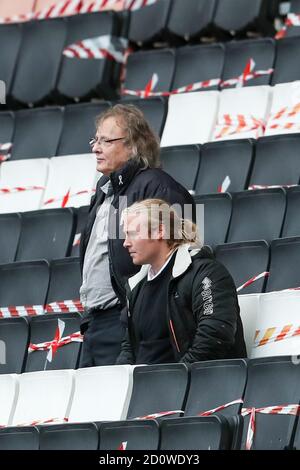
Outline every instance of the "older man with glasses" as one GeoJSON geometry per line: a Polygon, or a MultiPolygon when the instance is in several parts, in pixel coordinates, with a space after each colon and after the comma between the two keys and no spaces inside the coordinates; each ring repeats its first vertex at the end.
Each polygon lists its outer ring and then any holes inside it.
{"type": "Polygon", "coordinates": [[[80,255],[82,271],[82,285],[80,291],[81,300],[86,308],[81,327],[84,337],[81,367],[97,366],[114,364],[120,351],[120,347],[126,326],[122,321],[122,317],[126,322],[126,304],[125,283],[129,277],[135,274],[139,269],[133,263],[127,251],[123,246],[124,234],[121,227],[119,214],[134,202],[150,198],[161,198],[172,204],[178,204],[188,216],[195,213],[193,199],[185,188],[159,168],[159,142],[141,111],[133,105],[124,105],[118,104],[107,110],[96,119],[96,136],[90,143],[97,160],[97,170],[103,174],[98,183],[95,196],[92,198],[87,223],[81,240],[80,255]]]}

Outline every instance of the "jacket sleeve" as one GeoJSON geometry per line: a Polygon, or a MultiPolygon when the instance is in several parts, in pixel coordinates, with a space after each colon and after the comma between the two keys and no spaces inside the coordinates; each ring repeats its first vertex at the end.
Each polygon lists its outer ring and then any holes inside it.
{"type": "Polygon", "coordinates": [[[126,332],[124,338],[121,345],[121,351],[116,361],[116,365],[120,365],[129,364],[133,365],[135,362],[133,351],[131,344],[128,329],[127,327],[126,332]]]}
{"type": "Polygon", "coordinates": [[[193,280],[192,291],[192,309],[196,324],[196,329],[195,334],[190,346],[181,358],[179,362],[189,363],[206,360],[222,359],[230,357],[230,352],[235,342],[235,337],[239,312],[236,290],[233,280],[225,268],[220,264],[214,261],[200,268],[193,280]]]}

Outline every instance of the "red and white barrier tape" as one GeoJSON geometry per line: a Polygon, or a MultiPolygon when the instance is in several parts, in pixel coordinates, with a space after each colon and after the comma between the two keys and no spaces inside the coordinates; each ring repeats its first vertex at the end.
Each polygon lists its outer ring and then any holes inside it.
{"type": "Polygon", "coordinates": [[[253,347],[255,348],[260,347],[272,342],[277,342],[286,339],[298,336],[300,335],[300,325],[295,327],[294,325],[290,324],[280,327],[271,327],[264,330],[256,330],[253,347]]]}
{"type": "Polygon", "coordinates": [[[1,163],[8,160],[11,157],[12,143],[5,143],[1,144],[0,142],[0,163],[1,163]]]}
{"type": "Polygon", "coordinates": [[[64,300],[66,301],[54,302],[45,305],[44,309],[46,313],[66,313],[79,312],[83,312],[84,308],[80,300],[64,300]]]}
{"type": "Polygon", "coordinates": [[[53,424],[51,423],[61,424],[65,423],[69,421],[69,419],[65,417],[66,418],[53,418],[41,420],[36,420],[32,422],[26,423],[17,424],[18,427],[29,426],[33,426],[45,424],[53,424]]]}
{"type": "Polygon", "coordinates": [[[266,130],[271,130],[275,129],[280,130],[300,130],[300,101],[294,105],[290,107],[287,106],[282,108],[278,111],[270,115],[266,125],[266,130]]]}
{"type": "Polygon", "coordinates": [[[257,138],[263,134],[265,128],[265,124],[264,120],[260,118],[256,118],[252,115],[236,114],[225,114],[219,118],[215,128],[214,135],[214,139],[221,139],[227,136],[252,131],[256,131],[255,137],[257,138]]]}
{"type": "Polygon", "coordinates": [[[237,292],[239,292],[245,288],[251,285],[258,280],[262,278],[268,277],[269,276],[269,272],[263,272],[251,278],[243,284],[237,288],[237,292]]]}
{"type": "Polygon", "coordinates": [[[12,188],[7,187],[1,188],[0,186],[0,196],[1,194],[3,195],[16,193],[28,191],[34,191],[38,190],[40,191],[45,190],[45,187],[39,186],[29,186],[27,187],[10,187],[12,188]]]}
{"type": "Polygon", "coordinates": [[[80,245],[81,237],[81,233],[76,233],[78,234],[75,234],[72,246],[75,247],[80,245]]]}
{"type": "Polygon", "coordinates": [[[0,307],[0,318],[20,317],[25,316],[30,316],[43,315],[44,313],[44,306],[42,305],[30,305],[28,306],[14,306],[0,307]]]}
{"type": "Polygon", "coordinates": [[[258,413],[278,415],[278,414],[285,415],[295,415],[295,416],[300,414],[300,406],[295,404],[291,404],[285,405],[262,407],[258,408],[253,407],[247,408],[242,408],[241,414],[244,416],[250,415],[250,419],[248,427],[246,442],[246,450],[251,450],[255,433],[255,414],[258,413]]]}
{"type": "Polygon", "coordinates": [[[221,82],[221,87],[236,85],[236,87],[242,87],[248,81],[255,78],[266,75],[271,75],[275,69],[271,68],[270,68],[266,70],[261,70],[255,71],[255,61],[251,57],[246,64],[246,65],[241,75],[237,77],[225,80],[221,82]]]}
{"type": "Polygon", "coordinates": [[[169,96],[175,94],[185,93],[220,85],[222,87],[231,86],[229,85],[243,86],[246,81],[260,76],[273,74],[273,69],[254,71],[255,66],[255,62],[251,57],[246,65],[242,74],[238,77],[223,81],[219,78],[215,78],[208,80],[197,82],[169,91],[155,92],[154,89],[158,82],[158,77],[157,73],[153,73],[151,80],[147,84],[144,90],[134,90],[123,88],[121,92],[123,94],[135,96],[142,98],[157,96],[169,96]]]}
{"type": "Polygon", "coordinates": [[[66,301],[54,302],[44,305],[36,305],[14,306],[0,307],[0,318],[5,318],[27,316],[32,316],[43,315],[49,313],[64,313],[83,312],[84,308],[80,300],[64,300],[66,301]]]}
{"type": "Polygon", "coordinates": [[[117,450],[125,451],[127,447],[127,442],[129,441],[125,441],[121,443],[117,450]]]}
{"type": "Polygon", "coordinates": [[[62,201],[60,207],[64,208],[67,204],[71,198],[85,194],[94,194],[95,192],[95,190],[94,189],[90,190],[84,190],[78,191],[74,193],[70,194],[71,189],[70,188],[64,196],[63,196],[51,198],[47,200],[43,203],[43,205],[47,205],[51,204],[55,202],[62,201]]]}
{"type": "Polygon", "coordinates": [[[294,187],[298,185],[294,184],[288,185],[261,185],[253,184],[248,187],[248,190],[268,189],[286,188],[294,187]]]}
{"type": "Polygon", "coordinates": [[[54,336],[53,340],[40,343],[36,344],[30,342],[28,349],[28,354],[37,351],[49,351],[47,357],[47,361],[51,362],[57,352],[58,348],[62,347],[73,342],[83,342],[83,337],[79,331],[67,336],[63,337],[63,332],[65,328],[65,322],[58,318],[58,326],[55,332],[55,336],[54,336]]]}
{"type": "Polygon", "coordinates": [[[155,413],[139,417],[134,418],[134,420],[149,420],[172,415],[180,413],[184,413],[184,411],[180,410],[173,410],[175,411],[171,411],[161,412],[155,413]]]}
{"type": "Polygon", "coordinates": [[[81,0],[64,0],[60,2],[49,6],[40,11],[17,15],[10,17],[0,18],[0,23],[8,23],[23,22],[33,20],[46,19],[94,12],[100,12],[112,8],[120,6],[123,3],[121,8],[123,10],[135,11],[145,6],[151,5],[157,2],[157,0],[123,0],[123,2],[121,0],[98,0],[88,3],[81,0]]]}
{"type": "Polygon", "coordinates": [[[284,26],[276,33],[275,38],[276,39],[281,39],[286,36],[287,29],[290,27],[295,26],[300,26],[300,14],[293,13],[289,13],[286,18],[284,24],[284,26]]]}
{"type": "Polygon", "coordinates": [[[208,410],[204,412],[199,413],[198,416],[209,416],[215,413],[223,410],[229,407],[230,406],[237,404],[241,404],[243,403],[243,399],[240,398],[240,399],[235,400],[210,410],[208,410]]]}
{"type": "Polygon", "coordinates": [[[121,91],[122,94],[136,96],[143,98],[162,96],[167,97],[176,94],[185,93],[198,90],[207,88],[219,85],[221,81],[220,79],[212,79],[198,82],[181,87],[178,88],[171,91],[167,91],[157,92],[153,91],[158,82],[158,75],[154,73],[150,81],[146,85],[144,90],[132,90],[124,88],[121,91]]]}
{"type": "Polygon", "coordinates": [[[128,44],[128,40],[124,38],[106,35],[100,36],[82,40],[69,45],[63,51],[63,55],[69,58],[90,59],[102,59],[107,58],[123,64],[126,62],[128,56],[127,52],[128,44]]]}
{"type": "Polygon", "coordinates": [[[226,176],[222,184],[223,185],[218,186],[217,191],[218,193],[222,193],[226,192],[229,187],[231,183],[231,180],[229,176],[226,176]]]}

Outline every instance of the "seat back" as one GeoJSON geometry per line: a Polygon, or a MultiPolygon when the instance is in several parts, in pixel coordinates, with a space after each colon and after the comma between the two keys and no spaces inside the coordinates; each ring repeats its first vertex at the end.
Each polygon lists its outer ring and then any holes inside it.
{"type": "Polygon", "coordinates": [[[230,448],[230,429],[227,420],[221,416],[211,416],[203,418],[199,417],[181,418],[164,420],[161,424],[161,435],[160,450],[225,450],[230,448]]]}
{"type": "Polygon", "coordinates": [[[71,423],[60,425],[44,425],[40,427],[40,450],[48,451],[51,450],[75,450],[94,451],[98,449],[99,434],[96,424],[91,422],[92,423],[77,423],[75,424],[71,423]]]}
{"type": "MultiPolygon", "coordinates": [[[[81,346],[80,342],[75,341],[68,344],[63,345],[56,350],[49,354],[50,349],[33,351],[28,351],[26,362],[25,371],[30,372],[46,370],[51,370],[74,369],[78,366],[79,356],[81,346]]],[[[54,340],[59,325],[58,320],[63,323],[64,328],[62,335],[63,338],[80,331],[80,315],[75,313],[67,313],[53,314],[55,313],[40,316],[32,317],[30,323],[30,344],[36,345],[54,340]]]]}
{"type": "Polygon", "coordinates": [[[0,450],[12,451],[19,450],[25,451],[32,450],[39,450],[39,431],[37,427],[31,426],[23,426],[21,427],[11,427],[4,429],[0,429],[0,450]]]}
{"type": "Polygon", "coordinates": [[[255,339],[251,353],[251,358],[257,358],[261,357],[293,355],[298,357],[299,351],[298,324],[298,320],[300,301],[300,291],[291,291],[289,292],[271,292],[260,296],[259,301],[259,313],[257,317],[255,339]]]}
{"type": "Polygon", "coordinates": [[[240,191],[246,188],[254,152],[254,148],[253,141],[249,139],[241,139],[229,141],[211,142],[203,145],[201,149],[201,161],[195,187],[196,194],[207,194],[217,192],[236,191],[240,191]]]}
{"type": "Polygon", "coordinates": [[[106,423],[102,423],[99,425],[100,433],[100,450],[158,450],[159,434],[159,427],[157,421],[153,420],[129,421],[121,421],[106,423]]]}
{"type": "Polygon", "coordinates": [[[296,288],[300,286],[300,271],[299,273],[300,265],[300,237],[292,237],[288,238],[285,238],[273,240],[271,244],[271,253],[270,274],[267,283],[266,292],[271,292],[277,290],[296,288]]]}
{"type": "Polygon", "coordinates": [[[0,217],[0,264],[14,262],[15,258],[20,236],[21,228],[21,215],[18,213],[11,214],[1,214],[0,217]]]}
{"type": "Polygon", "coordinates": [[[204,226],[198,228],[200,234],[205,243],[213,248],[217,245],[225,242],[231,216],[232,204],[232,196],[228,193],[224,193],[220,194],[208,194],[200,196],[194,196],[197,212],[201,212],[199,217],[200,221],[204,204],[204,226]]]}
{"type": "Polygon", "coordinates": [[[125,419],[127,412],[132,389],[132,367],[126,365],[122,366],[111,366],[93,367],[78,369],[75,373],[75,393],[69,419],[70,422],[101,421],[109,421],[125,419]]]}
{"type": "Polygon", "coordinates": [[[287,206],[285,218],[281,236],[284,237],[291,237],[300,235],[300,223],[298,215],[298,211],[300,200],[299,201],[300,195],[300,185],[295,187],[289,188],[287,190],[287,206]]]}
{"type": "MultiPolygon", "coordinates": [[[[185,416],[198,416],[202,413],[231,402],[243,398],[247,377],[247,362],[243,359],[226,359],[224,360],[206,361],[195,363],[191,365],[191,378],[190,387],[185,408],[185,416]]],[[[217,413],[223,416],[231,417],[237,414],[241,408],[241,403],[229,405],[217,413]]]]}
{"type": "MultiPolygon", "coordinates": [[[[256,359],[250,361],[248,367],[248,378],[244,400],[244,408],[255,408],[295,404],[299,404],[299,392],[300,380],[299,365],[293,364],[289,356],[275,357],[256,359]]],[[[289,446],[294,426],[296,420],[296,416],[282,413],[280,414],[265,414],[257,412],[255,415],[255,429],[252,448],[254,450],[281,450],[289,446]]],[[[245,449],[249,423],[249,415],[244,417],[244,426],[241,449],[245,449]]]]}
{"type": "Polygon", "coordinates": [[[59,69],[62,58],[62,52],[66,38],[66,24],[63,18],[53,18],[36,21],[30,21],[23,24],[22,42],[12,89],[12,98],[17,101],[26,104],[44,103],[49,97],[53,97],[59,69]]]}
{"type": "Polygon", "coordinates": [[[170,96],[168,104],[168,112],[161,142],[161,147],[179,145],[197,144],[207,142],[211,140],[212,134],[217,118],[217,111],[219,99],[219,92],[215,91],[197,91],[199,92],[177,94],[170,96]]]}
{"type": "Polygon", "coordinates": [[[262,137],[257,141],[255,159],[249,184],[250,188],[253,185],[291,185],[299,183],[300,175],[300,164],[297,151],[296,150],[300,142],[300,134],[290,134],[284,135],[262,137]]]}
{"type": "Polygon", "coordinates": [[[267,272],[269,263],[269,246],[265,241],[261,240],[262,241],[256,241],[229,243],[217,246],[215,251],[216,259],[224,264],[233,278],[237,289],[243,286],[243,288],[239,290],[242,294],[247,294],[263,292],[266,284],[266,276],[263,276],[254,282],[244,286],[244,284],[251,279],[265,272],[267,272]]]}
{"type": "Polygon", "coordinates": [[[128,411],[127,419],[132,419],[138,417],[142,417],[150,414],[181,410],[183,409],[185,396],[188,382],[188,369],[184,363],[176,364],[151,365],[147,366],[135,366],[133,373],[133,389],[128,411]]]}
{"type": "Polygon", "coordinates": [[[81,273],[80,269],[79,258],[75,257],[70,257],[61,259],[53,260],[50,265],[50,281],[47,296],[47,303],[64,301],[67,300],[79,300],[79,289],[81,285],[81,273]]]}
{"type": "Polygon", "coordinates": [[[171,175],[179,183],[189,190],[193,190],[199,167],[200,161],[200,151],[199,146],[195,145],[186,146],[166,147],[161,150],[161,155],[162,169],[171,175]]]}
{"type": "Polygon", "coordinates": [[[50,260],[54,258],[63,258],[68,254],[72,240],[74,229],[74,215],[71,208],[65,208],[63,209],[53,209],[29,212],[22,214],[22,225],[21,234],[16,257],[16,261],[24,261],[38,259],[45,259],[50,260]]]}
{"type": "Polygon", "coordinates": [[[265,240],[268,242],[280,236],[286,207],[286,194],[283,188],[275,188],[273,189],[268,189],[238,192],[233,195],[232,217],[229,230],[227,241],[232,242],[252,240],[265,240]]]}
{"type": "Polygon", "coordinates": [[[42,422],[50,420],[63,422],[68,417],[74,391],[74,370],[53,370],[51,371],[43,371],[24,373],[19,376],[19,392],[18,399],[12,421],[12,425],[26,424],[28,425],[35,421],[42,422]]]}
{"type": "Polygon", "coordinates": [[[13,142],[12,155],[13,160],[32,158],[53,157],[56,153],[62,129],[63,121],[63,116],[62,109],[58,107],[46,107],[27,110],[23,110],[15,112],[15,130],[13,142]]]}
{"type": "Polygon", "coordinates": [[[17,262],[9,264],[4,264],[0,266],[0,291],[1,307],[14,306],[37,305],[42,305],[45,303],[49,280],[49,264],[45,261],[31,261],[27,262],[17,262]]]}
{"type": "Polygon", "coordinates": [[[1,354],[4,353],[4,358],[2,357],[0,361],[0,374],[8,374],[15,373],[20,374],[23,370],[25,357],[27,352],[29,337],[29,327],[27,318],[1,318],[0,323],[0,335],[1,345],[5,346],[1,349],[1,354]]]}
{"type": "Polygon", "coordinates": [[[0,183],[0,188],[7,188],[9,192],[0,194],[0,213],[21,212],[40,209],[40,207],[46,185],[49,161],[48,159],[27,159],[29,160],[8,161],[1,164],[0,183]],[[25,188],[19,191],[15,188],[25,188]]]}

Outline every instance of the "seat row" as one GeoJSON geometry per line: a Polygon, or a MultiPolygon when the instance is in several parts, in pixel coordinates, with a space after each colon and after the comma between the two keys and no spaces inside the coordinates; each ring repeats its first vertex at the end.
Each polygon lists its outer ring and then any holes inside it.
{"type": "Polygon", "coordinates": [[[23,432],[39,433],[27,425],[38,426],[42,439],[53,436],[52,442],[48,442],[47,448],[73,449],[76,444],[81,449],[99,446],[97,428],[88,422],[96,422],[100,430],[100,448],[112,450],[156,449],[159,444],[156,418],[161,424],[161,449],[212,449],[239,448],[275,450],[299,447],[299,429],[297,425],[296,409],[298,409],[300,381],[299,362],[290,356],[254,359],[247,361],[242,359],[210,361],[192,364],[190,372],[184,364],[171,364],[147,366],[117,366],[95,367],[76,370],[31,372],[19,375],[0,375],[2,395],[0,413],[2,424],[10,426],[0,431],[0,446],[16,445],[20,449],[23,443],[21,437],[9,439],[12,434],[19,434],[15,426],[19,424],[26,425],[23,432]],[[249,424],[253,430],[253,437],[249,439],[249,424]],[[89,440],[92,430],[95,437],[89,440]]]}
{"type": "Polygon", "coordinates": [[[4,162],[0,168],[0,213],[19,212],[41,209],[72,207],[77,207],[88,205],[95,192],[96,184],[100,174],[96,172],[96,164],[95,155],[91,154],[37,159],[31,159],[8,162],[4,162]]]}
{"type": "MultiPolygon", "coordinates": [[[[201,91],[171,95],[168,100],[163,97],[154,97],[147,99],[122,98],[121,103],[128,104],[132,103],[139,107],[157,135],[162,136],[161,143],[162,147],[200,144],[211,141],[219,141],[252,138],[256,139],[263,136],[293,133],[298,133],[300,128],[300,115],[299,111],[300,95],[300,81],[290,83],[280,84],[274,87],[262,86],[216,91],[201,91]],[[207,110],[204,114],[201,109],[207,110]]],[[[48,107],[14,112],[0,112],[0,153],[4,153],[4,144],[12,146],[6,152],[12,160],[20,159],[48,157],[85,153],[89,153],[89,142],[95,131],[95,118],[109,107],[110,102],[100,102],[70,105],[64,108],[48,107]]]]}
{"type": "MultiPolygon", "coordinates": [[[[168,40],[176,43],[179,39],[184,40],[194,39],[209,34],[224,38],[229,38],[235,36],[242,36],[249,32],[255,32],[263,34],[273,34],[275,30],[271,22],[278,13],[278,0],[256,0],[250,4],[244,0],[238,9],[234,0],[187,0],[185,8],[180,0],[151,0],[150,5],[142,8],[140,3],[136,6],[141,7],[136,11],[133,7],[129,31],[129,37],[131,41],[141,44],[160,40],[168,40]]],[[[39,0],[32,6],[33,1],[29,0],[22,6],[7,5],[9,0],[3,0],[0,9],[0,18],[11,17],[13,13],[25,13],[33,11],[38,12],[51,5],[61,5],[56,10],[62,16],[69,14],[67,8],[62,8],[64,2],[57,0],[39,0]]],[[[122,9],[131,6],[133,2],[116,1],[109,3],[106,8],[122,9]]],[[[89,6],[92,0],[84,0],[83,4],[89,6]]]]}
{"type": "Polygon", "coordinates": [[[256,140],[252,139],[239,139],[227,141],[211,142],[202,145],[186,145],[165,147],[161,149],[161,161],[163,169],[189,190],[193,190],[196,195],[218,192],[237,192],[245,189],[266,188],[273,185],[289,186],[299,184],[300,174],[300,163],[297,149],[300,142],[300,133],[261,137],[256,140]]]}
{"type": "Polygon", "coordinates": [[[243,191],[231,194],[227,193],[200,195],[194,197],[198,213],[197,220],[199,232],[204,242],[214,248],[217,244],[258,240],[265,240],[269,242],[280,237],[295,237],[300,235],[300,225],[297,217],[300,197],[299,186],[284,189],[279,187],[249,191],[243,191]]]}
{"type": "Polygon", "coordinates": [[[9,263],[16,261],[27,261],[39,259],[45,259],[49,261],[68,256],[78,256],[81,235],[86,219],[88,212],[88,206],[83,206],[77,210],[73,208],[49,209],[38,211],[31,211],[22,213],[0,214],[0,264],[9,263]]]}
{"type": "MultiPolygon", "coordinates": [[[[40,105],[47,103],[63,103],[82,100],[86,101],[96,97],[110,99],[118,97],[120,70],[120,64],[109,58],[82,58],[79,53],[71,59],[64,54],[64,49],[78,42],[100,36],[106,39],[106,47],[110,51],[111,46],[107,46],[107,38],[119,37],[123,34],[118,15],[114,11],[73,16],[66,18],[51,19],[20,24],[0,25],[0,43],[4,43],[8,53],[0,57],[0,79],[5,82],[8,107],[40,105]]],[[[253,86],[270,84],[274,85],[300,79],[299,59],[300,53],[300,37],[288,37],[276,42],[271,38],[236,41],[223,44],[186,46],[173,49],[165,49],[142,51],[130,53],[126,62],[125,81],[121,89],[136,91],[144,89],[155,72],[159,78],[155,91],[167,92],[201,82],[205,82],[199,89],[215,89],[234,86],[239,78],[248,70],[248,75],[244,77],[243,84],[253,86]],[[255,62],[249,71],[247,65],[251,59],[255,62]]]]}

